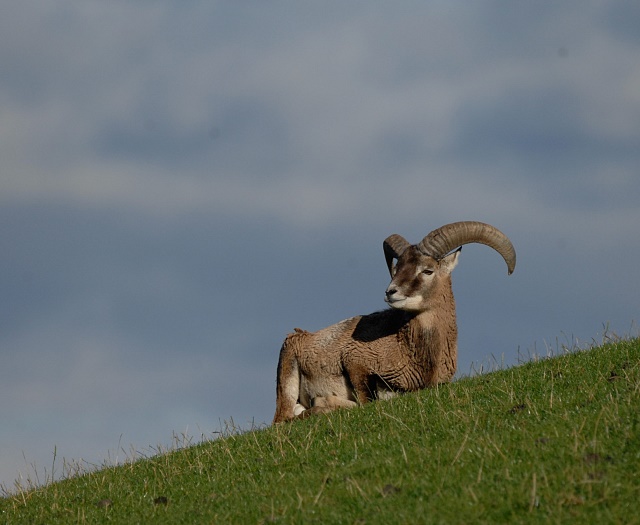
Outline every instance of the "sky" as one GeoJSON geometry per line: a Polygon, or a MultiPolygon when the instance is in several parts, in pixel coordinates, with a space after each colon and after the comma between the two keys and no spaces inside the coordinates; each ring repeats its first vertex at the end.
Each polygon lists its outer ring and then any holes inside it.
{"type": "Polygon", "coordinates": [[[494,365],[513,366],[528,358],[617,336],[638,335],[640,234],[640,3],[627,1],[505,2],[380,2],[186,1],[8,0],[0,6],[0,482],[10,489],[19,481],[61,477],[73,464],[90,468],[171,447],[175,437],[213,438],[230,425],[245,429],[269,425],[275,408],[275,377],[280,344],[294,326],[314,331],[351,316],[381,310],[388,278],[381,242],[394,232],[414,243],[440,225],[461,220],[488,221],[510,237],[519,257],[511,277],[499,255],[483,245],[465,245],[453,277],[459,328],[459,376],[494,365]]]}

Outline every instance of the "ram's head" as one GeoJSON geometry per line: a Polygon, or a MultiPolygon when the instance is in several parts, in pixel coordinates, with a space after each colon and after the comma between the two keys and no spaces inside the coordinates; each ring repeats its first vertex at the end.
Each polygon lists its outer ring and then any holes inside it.
{"type": "Polygon", "coordinates": [[[420,243],[412,245],[399,234],[390,235],[383,243],[384,254],[391,278],[391,282],[385,292],[385,300],[391,307],[407,311],[424,311],[430,303],[430,299],[434,294],[443,293],[442,286],[450,287],[450,276],[458,261],[458,257],[462,244],[479,243],[487,245],[496,250],[505,260],[510,275],[514,270],[516,262],[515,250],[509,239],[495,227],[484,223],[472,221],[450,223],[435,230],[424,237],[420,243]]]}

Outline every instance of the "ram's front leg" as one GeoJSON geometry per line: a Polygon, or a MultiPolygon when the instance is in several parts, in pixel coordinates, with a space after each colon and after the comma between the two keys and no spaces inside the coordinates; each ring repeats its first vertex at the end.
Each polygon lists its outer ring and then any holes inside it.
{"type": "Polygon", "coordinates": [[[345,366],[345,371],[347,372],[349,380],[353,388],[354,394],[358,404],[363,404],[369,402],[374,398],[374,394],[376,390],[375,385],[375,377],[371,372],[369,368],[360,364],[355,364],[351,363],[345,366]]]}

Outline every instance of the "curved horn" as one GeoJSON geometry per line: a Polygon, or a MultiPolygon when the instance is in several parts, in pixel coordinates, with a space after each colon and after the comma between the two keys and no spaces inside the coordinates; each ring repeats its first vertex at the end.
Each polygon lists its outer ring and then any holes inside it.
{"type": "Polygon", "coordinates": [[[481,243],[489,246],[498,252],[504,259],[508,267],[509,275],[514,271],[516,263],[516,252],[508,237],[496,228],[488,224],[474,221],[464,221],[445,225],[429,233],[417,246],[420,252],[438,259],[442,258],[453,249],[468,243],[481,243]]]}
{"type": "Polygon", "coordinates": [[[386,238],[383,243],[383,247],[385,258],[389,272],[392,277],[393,258],[398,259],[409,245],[411,244],[399,234],[393,234],[386,238]]]}

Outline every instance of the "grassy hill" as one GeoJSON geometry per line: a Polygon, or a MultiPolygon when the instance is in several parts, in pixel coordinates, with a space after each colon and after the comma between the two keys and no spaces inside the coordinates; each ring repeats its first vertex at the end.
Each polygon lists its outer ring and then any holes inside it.
{"type": "Polygon", "coordinates": [[[533,362],[360,408],[236,435],[116,467],[110,467],[0,499],[0,523],[146,523],[344,523],[348,524],[405,523],[640,523],[640,338],[533,362]]]}

